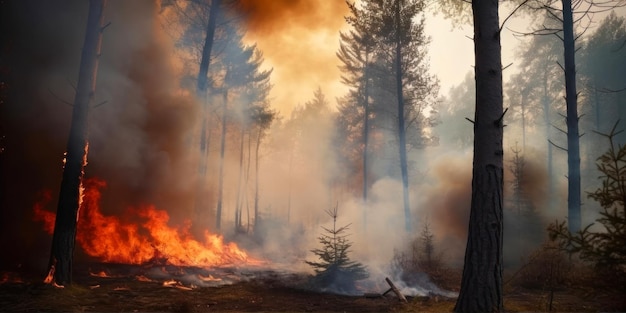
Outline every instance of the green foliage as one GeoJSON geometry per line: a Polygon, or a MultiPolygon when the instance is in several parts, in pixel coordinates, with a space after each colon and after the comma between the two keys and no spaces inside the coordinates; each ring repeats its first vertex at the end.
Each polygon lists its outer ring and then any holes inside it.
{"type": "Polygon", "coordinates": [[[369,277],[367,270],[361,263],[351,261],[348,256],[352,244],[347,238],[346,232],[349,228],[350,224],[338,228],[336,224],[338,213],[338,207],[325,211],[333,220],[333,228],[321,227],[325,230],[318,238],[321,248],[310,250],[319,257],[319,262],[304,261],[313,267],[316,274],[312,281],[312,285],[317,288],[325,289],[332,289],[339,292],[352,293],[356,291],[355,282],[369,277]]]}
{"type": "Polygon", "coordinates": [[[609,134],[600,134],[608,138],[610,145],[609,150],[597,159],[597,168],[603,175],[599,177],[602,181],[602,187],[588,194],[589,198],[596,200],[602,207],[599,218],[595,221],[602,225],[602,230],[591,229],[594,224],[589,225],[579,232],[571,233],[564,222],[556,222],[547,228],[551,239],[558,242],[561,249],[565,250],[572,254],[577,253],[582,260],[590,262],[595,265],[597,269],[610,272],[622,278],[626,278],[626,214],[624,206],[626,198],[626,146],[615,145],[614,138],[619,132],[615,132],[617,122],[609,134]]]}

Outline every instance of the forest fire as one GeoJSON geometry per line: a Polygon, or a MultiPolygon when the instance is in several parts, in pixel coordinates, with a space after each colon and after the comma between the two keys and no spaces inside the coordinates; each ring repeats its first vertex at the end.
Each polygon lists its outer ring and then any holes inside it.
{"type": "MultiPolygon", "coordinates": [[[[259,262],[250,257],[234,243],[225,243],[222,236],[217,235],[204,231],[204,243],[194,239],[190,232],[189,225],[178,227],[168,226],[169,214],[148,204],[137,209],[133,208],[127,210],[144,221],[138,224],[126,221],[116,216],[107,216],[102,213],[100,206],[101,194],[100,190],[106,186],[105,182],[98,179],[92,178],[85,181],[84,197],[80,210],[80,217],[77,228],[77,241],[83,250],[89,255],[107,263],[140,264],[155,262],[178,266],[213,267],[231,265],[253,264],[259,262]]],[[[51,201],[50,192],[44,192],[40,200],[34,206],[35,219],[44,222],[44,230],[52,234],[54,227],[54,213],[44,210],[45,205],[51,201]]]]}

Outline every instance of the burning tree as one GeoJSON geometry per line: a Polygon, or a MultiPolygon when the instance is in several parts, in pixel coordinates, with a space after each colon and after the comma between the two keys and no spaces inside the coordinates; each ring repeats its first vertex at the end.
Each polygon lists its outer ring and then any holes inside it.
{"type": "Polygon", "coordinates": [[[66,156],[62,179],[56,216],[48,274],[45,282],[61,285],[69,284],[72,280],[72,267],[78,217],[78,212],[82,198],[82,182],[84,174],[84,167],[87,161],[88,141],[87,131],[89,106],[93,103],[96,82],[96,78],[102,38],[103,24],[103,13],[106,0],[90,0],[85,38],[81,58],[78,81],[74,103],[66,156]]]}
{"type": "Polygon", "coordinates": [[[325,211],[333,220],[333,228],[321,227],[325,230],[318,238],[318,239],[323,248],[310,250],[321,260],[318,262],[304,261],[313,267],[316,273],[311,283],[316,288],[328,289],[332,288],[340,292],[352,293],[356,291],[355,282],[369,277],[367,270],[361,263],[350,260],[348,256],[349,250],[352,244],[347,238],[348,234],[345,234],[349,228],[350,224],[337,228],[338,206],[325,211]]]}

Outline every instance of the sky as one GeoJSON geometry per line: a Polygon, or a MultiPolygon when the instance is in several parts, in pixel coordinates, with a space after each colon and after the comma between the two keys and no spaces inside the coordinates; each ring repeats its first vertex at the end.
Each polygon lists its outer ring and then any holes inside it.
{"type": "MultiPolygon", "coordinates": [[[[249,0],[243,2],[249,17],[246,38],[248,44],[256,43],[264,54],[266,67],[274,69],[272,80],[275,86],[271,93],[272,103],[284,115],[288,115],[293,108],[311,99],[314,91],[319,86],[331,100],[344,94],[346,90],[340,81],[339,61],[336,55],[339,45],[339,32],[350,29],[344,17],[350,13],[344,0],[334,0],[317,2],[309,1],[273,1],[271,5],[267,5],[267,1],[249,0]]],[[[428,9],[425,13],[426,19],[426,33],[432,40],[428,47],[431,70],[440,80],[440,94],[445,95],[450,88],[460,83],[468,72],[472,71],[473,57],[472,29],[470,25],[461,25],[453,26],[452,22],[428,9]]],[[[502,42],[503,50],[503,65],[509,64],[513,58],[515,47],[521,42],[510,31],[504,30],[502,42]]],[[[524,31],[528,23],[520,19],[511,19],[506,24],[514,29],[524,31]]],[[[502,8],[501,19],[508,15],[507,8],[502,8]]]]}

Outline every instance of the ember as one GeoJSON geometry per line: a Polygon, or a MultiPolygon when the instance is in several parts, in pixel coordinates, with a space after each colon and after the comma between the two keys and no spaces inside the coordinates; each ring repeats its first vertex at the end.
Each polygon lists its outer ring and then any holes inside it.
{"type": "MultiPolygon", "coordinates": [[[[89,255],[98,258],[102,261],[129,264],[143,264],[159,259],[170,265],[181,266],[220,266],[232,264],[249,264],[257,261],[251,258],[234,243],[224,243],[223,237],[204,231],[204,243],[194,239],[190,232],[189,225],[182,227],[172,227],[168,225],[169,217],[168,213],[153,206],[144,206],[138,209],[131,209],[130,212],[135,212],[144,221],[138,224],[127,222],[115,216],[105,216],[100,209],[101,189],[106,187],[106,183],[99,179],[91,178],[84,181],[84,197],[80,207],[81,215],[77,228],[77,241],[85,252],[89,255]]],[[[35,220],[44,221],[44,230],[51,234],[54,228],[54,213],[42,209],[51,201],[50,192],[44,192],[39,202],[34,205],[35,220]]],[[[103,272],[94,275],[107,274],[103,272]]]]}

